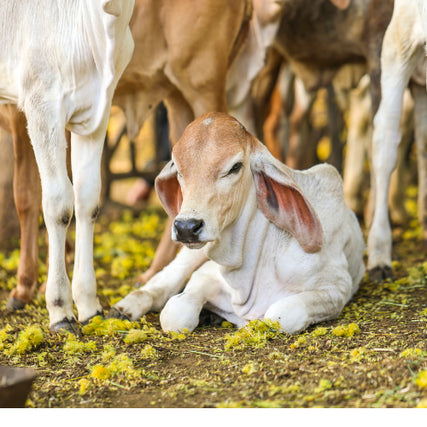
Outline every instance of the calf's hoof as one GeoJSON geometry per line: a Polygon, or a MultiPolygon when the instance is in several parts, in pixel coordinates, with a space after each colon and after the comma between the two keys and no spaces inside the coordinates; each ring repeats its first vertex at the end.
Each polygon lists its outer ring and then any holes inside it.
{"type": "Polygon", "coordinates": [[[75,319],[71,319],[64,318],[63,320],[56,323],[50,326],[50,332],[55,333],[71,333],[79,337],[81,337],[82,336],[76,321],[75,319]]]}
{"type": "Polygon", "coordinates": [[[370,281],[379,282],[385,281],[385,280],[393,278],[392,269],[390,266],[386,265],[375,266],[374,268],[369,270],[368,274],[370,281]]]}
{"type": "Polygon", "coordinates": [[[111,307],[106,317],[109,318],[113,318],[123,320],[130,320],[130,318],[123,313],[117,308],[115,307],[111,307]]]}
{"type": "Polygon", "coordinates": [[[26,304],[24,301],[14,297],[10,297],[7,304],[6,309],[10,311],[15,311],[20,310],[24,308],[26,304]]]}

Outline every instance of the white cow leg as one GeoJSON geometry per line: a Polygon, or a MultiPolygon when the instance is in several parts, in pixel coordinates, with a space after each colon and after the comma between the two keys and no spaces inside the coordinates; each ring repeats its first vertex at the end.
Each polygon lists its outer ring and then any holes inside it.
{"type": "Polygon", "coordinates": [[[103,126],[96,134],[86,137],[72,133],[71,145],[73,181],[75,205],[76,227],[74,270],[72,284],[73,299],[77,307],[79,321],[85,323],[91,318],[98,314],[102,314],[102,309],[97,296],[96,281],[93,262],[93,238],[94,226],[98,211],[101,186],[101,177],[100,164],[105,133],[103,126]]]}
{"type": "MultiPolygon", "coordinates": [[[[377,113],[374,120],[372,155],[373,168],[372,172],[375,198],[374,216],[368,238],[368,267],[371,280],[379,281],[392,276],[391,263],[392,239],[390,222],[388,215],[388,198],[391,175],[397,163],[398,146],[401,140],[401,133],[400,126],[404,92],[420,56],[412,52],[412,57],[402,58],[402,50],[394,44],[394,40],[390,43],[386,33],[383,50],[381,83],[382,91],[382,99],[377,113]]],[[[419,52],[422,56],[422,48],[419,52]]]]}
{"type": "Polygon", "coordinates": [[[372,158],[372,183],[374,187],[375,200],[374,205],[374,214],[368,238],[368,268],[371,279],[379,281],[391,276],[391,257],[392,243],[391,228],[388,213],[388,199],[391,175],[396,166],[398,146],[401,139],[400,126],[401,105],[403,98],[404,85],[400,81],[394,90],[395,98],[392,103],[384,96],[374,122],[374,128],[372,158]]]}
{"type": "Polygon", "coordinates": [[[351,279],[348,273],[343,271],[337,271],[330,274],[326,274],[323,279],[318,277],[315,284],[311,288],[315,290],[300,293],[283,298],[271,305],[265,314],[265,318],[279,322],[283,331],[292,334],[305,330],[309,325],[326,320],[335,318],[339,315],[351,296],[352,292],[352,288],[351,279]]]}
{"type": "Polygon", "coordinates": [[[231,296],[227,289],[226,283],[219,271],[219,265],[212,261],[208,261],[194,272],[183,292],[170,298],[161,312],[160,319],[162,329],[166,332],[181,332],[185,330],[191,332],[198,326],[199,322],[200,313],[203,307],[208,303],[211,310],[233,323],[243,326],[244,322],[240,321],[234,313],[231,304],[231,296]]]}
{"type": "Polygon", "coordinates": [[[76,321],[73,312],[73,304],[70,283],[67,275],[65,263],[65,250],[66,232],[73,213],[73,189],[67,174],[66,159],[66,143],[63,120],[55,112],[60,110],[53,107],[51,112],[48,105],[42,112],[29,101],[24,108],[28,119],[28,130],[33,146],[40,174],[42,189],[42,198],[43,212],[48,235],[49,249],[48,253],[49,259],[49,264],[46,288],[46,302],[49,313],[51,330],[56,331],[64,329],[77,333],[76,321]]]}

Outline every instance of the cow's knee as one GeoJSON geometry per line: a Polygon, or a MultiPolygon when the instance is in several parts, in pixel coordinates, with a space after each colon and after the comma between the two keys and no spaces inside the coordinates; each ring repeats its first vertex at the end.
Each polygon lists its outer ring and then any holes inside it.
{"type": "Polygon", "coordinates": [[[42,196],[43,212],[47,226],[68,227],[73,214],[73,203],[74,201],[72,185],[68,178],[64,179],[59,178],[54,180],[56,182],[48,182],[43,185],[43,192],[42,196]]]}

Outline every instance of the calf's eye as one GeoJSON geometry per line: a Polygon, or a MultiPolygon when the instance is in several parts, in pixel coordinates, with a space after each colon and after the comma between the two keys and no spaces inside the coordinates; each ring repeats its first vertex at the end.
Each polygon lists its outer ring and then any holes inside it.
{"type": "Polygon", "coordinates": [[[242,162],[238,162],[234,164],[227,174],[227,176],[229,175],[236,174],[240,171],[243,166],[243,164],[242,162]]]}

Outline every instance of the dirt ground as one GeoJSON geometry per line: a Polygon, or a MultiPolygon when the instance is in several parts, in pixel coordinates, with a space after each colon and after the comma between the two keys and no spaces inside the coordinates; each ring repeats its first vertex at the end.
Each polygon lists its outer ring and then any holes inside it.
{"type": "MultiPolygon", "coordinates": [[[[408,408],[427,407],[427,258],[416,220],[412,219],[407,227],[394,229],[394,280],[381,283],[372,283],[365,277],[358,291],[338,319],[312,326],[306,332],[292,336],[279,333],[274,323],[254,322],[239,331],[228,323],[199,327],[191,335],[161,333],[158,314],[151,313],[134,323],[124,321],[95,319],[93,323],[85,327],[81,339],[66,335],[51,335],[48,330],[48,316],[43,295],[39,294],[24,310],[11,313],[6,310],[7,297],[16,282],[16,269],[19,252],[15,249],[0,255],[0,365],[34,368],[38,373],[25,407],[50,408],[98,408],[149,407],[162,408],[247,407],[270,408],[283,407],[376,408],[399,407],[408,408]]],[[[133,289],[137,275],[149,265],[164,225],[164,214],[156,207],[136,215],[126,210],[115,219],[105,214],[98,220],[95,241],[95,264],[100,299],[105,310],[133,289]]],[[[46,241],[42,230],[40,283],[46,279],[46,241]]]]}

